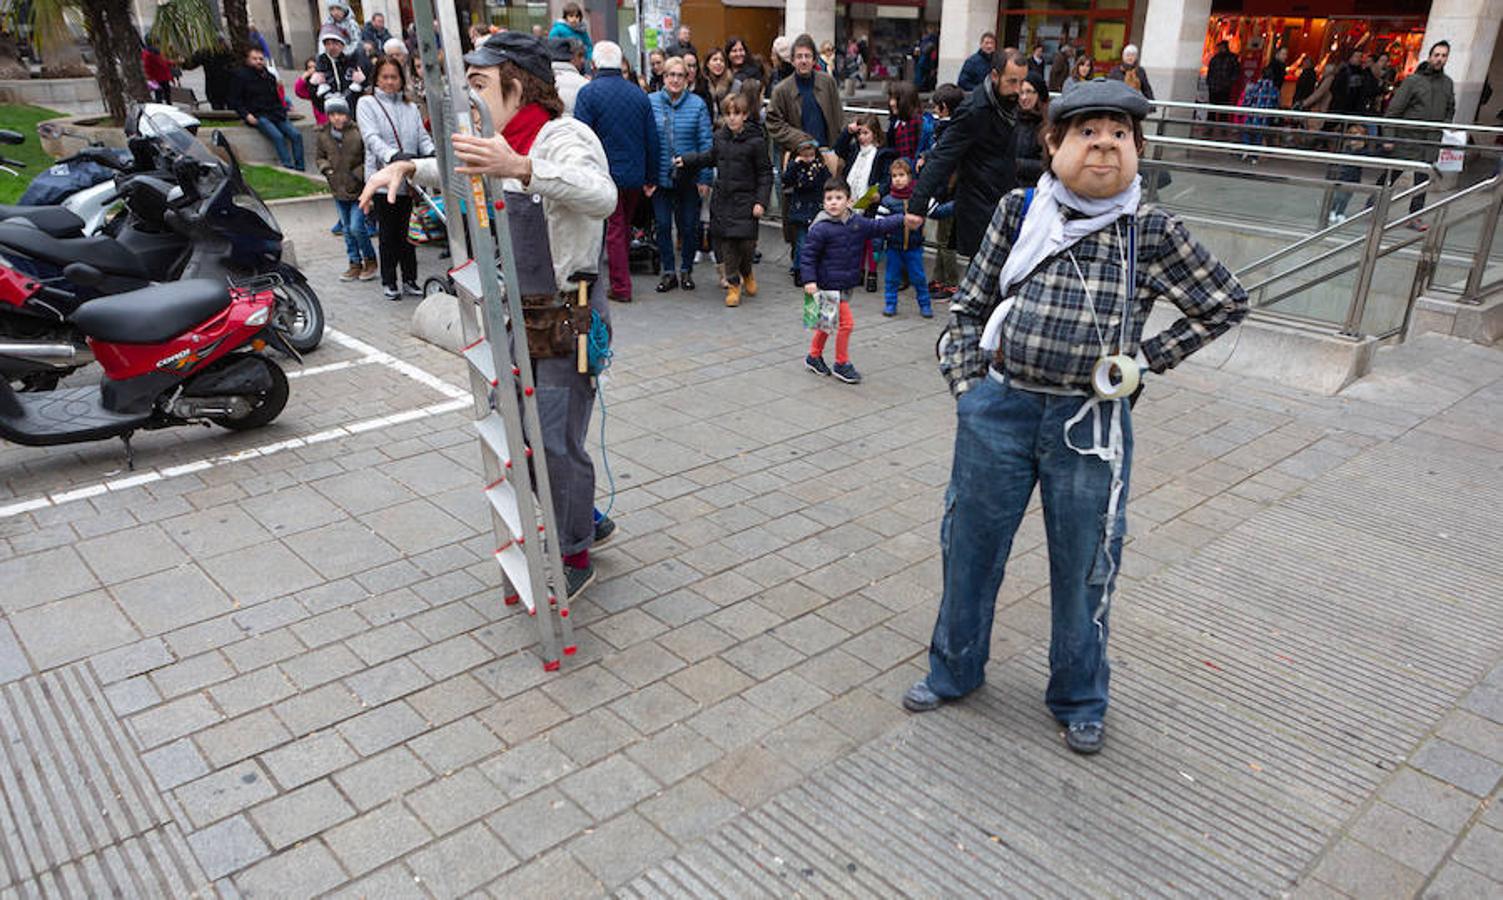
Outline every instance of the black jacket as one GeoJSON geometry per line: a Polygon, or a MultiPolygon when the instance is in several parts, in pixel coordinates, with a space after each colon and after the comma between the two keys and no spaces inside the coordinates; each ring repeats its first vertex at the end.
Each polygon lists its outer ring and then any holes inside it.
{"type": "Polygon", "coordinates": [[[1350,114],[1362,114],[1370,111],[1373,102],[1379,91],[1379,83],[1368,67],[1364,65],[1353,66],[1349,63],[1341,66],[1332,85],[1332,101],[1328,110],[1333,113],[1350,114]]]}
{"type": "Polygon", "coordinates": [[[313,106],[322,112],[325,101],[336,94],[345,98],[353,117],[359,100],[374,89],[373,68],[362,49],[349,49],[337,59],[331,58],[327,52],[321,52],[316,59],[316,71],[324,76],[324,83],[314,88],[313,106]],[[364,74],[363,82],[355,82],[353,76],[357,70],[364,74]]]}
{"type": "Polygon", "coordinates": [[[1043,121],[1041,115],[1020,110],[1018,124],[1014,132],[1016,156],[1017,187],[1031,187],[1036,185],[1044,169],[1043,158],[1043,146],[1039,137],[1039,130],[1043,121]]]}
{"type": "Polygon", "coordinates": [[[712,166],[717,169],[710,206],[710,233],[717,238],[740,240],[757,238],[759,225],[752,214],[752,205],[761,204],[765,212],[769,204],[772,181],[771,167],[765,138],[760,128],[749,121],[739,133],[733,133],[724,126],[715,132],[711,150],[703,153],[687,153],[682,155],[685,168],[691,170],[712,166]]]}
{"type": "Polygon", "coordinates": [[[999,200],[1017,186],[1015,132],[1018,110],[1015,102],[1004,106],[995,94],[989,77],[954,112],[951,122],[928,153],[910,203],[910,209],[928,209],[929,201],[943,195],[952,175],[958,175],[954,190],[957,252],[972,256],[978,249],[999,200]]]}
{"type": "Polygon", "coordinates": [[[1208,63],[1206,80],[1209,93],[1218,96],[1224,104],[1234,91],[1241,74],[1241,66],[1239,58],[1229,50],[1216,51],[1208,63]]]}
{"type": "Polygon", "coordinates": [[[269,72],[242,65],[235,73],[230,86],[229,105],[243,120],[248,114],[278,122],[286,117],[286,111],[278,92],[278,80],[269,72]]]}

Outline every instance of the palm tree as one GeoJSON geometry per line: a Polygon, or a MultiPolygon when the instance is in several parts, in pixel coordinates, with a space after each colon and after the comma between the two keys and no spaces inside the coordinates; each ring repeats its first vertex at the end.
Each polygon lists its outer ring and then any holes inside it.
{"type": "Polygon", "coordinates": [[[206,0],[170,0],[159,6],[148,37],[163,55],[172,60],[187,60],[196,53],[218,45],[220,38],[213,11],[206,0]]]}

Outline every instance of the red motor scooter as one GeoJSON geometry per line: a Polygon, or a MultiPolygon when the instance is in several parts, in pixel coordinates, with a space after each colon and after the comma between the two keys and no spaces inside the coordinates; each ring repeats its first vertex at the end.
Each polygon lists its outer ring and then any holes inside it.
{"type": "MultiPolygon", "coordinates": [[[[93,300],[75,311],[70,320],[83,334],[105,373],[99,384],[19,394],[0,378],[0,438],[22,445],[44,446],[122,438],[130,462],[130,438],[136,430],[213,423],[237,431],[270,423],[283,409],[290,394],[286,374],[263,350],[269,345],[295,359],[297,355],[276,325],[273,288],[253,282],[229,285],[213,279],[197,279],[158,285],[93,300]]],[[[28,348],[0,346],[0,353],[26,353],[28,348]]]]}

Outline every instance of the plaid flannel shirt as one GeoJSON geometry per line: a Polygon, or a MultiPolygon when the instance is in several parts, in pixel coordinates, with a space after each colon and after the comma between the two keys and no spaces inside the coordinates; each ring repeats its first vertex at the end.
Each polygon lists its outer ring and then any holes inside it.
{"type": "Polygon", "coordinates": [[[1045,260],[1015,291],[1016,302],[1003,325],[1000,349],[995,356],[979,347],[985,323],[1003,297],[998,294],[998,278],[1022,221],[1023,192],[1017,189],[999,202],[982,244],[960,284],[940,348],[940,368],[956,397],[972,386],[996,360],[1007,375],[1026,383],[1090,391],[1092,367],[1104,353],[1143,354],[1153,372],[1163,373],[1241,320],[1248,310],[1247,294],[1232,274],[1190,235],[1181,221],[1155,206],[1140,209],[1137,224],[1137,281],[1130,332],[1118,347],[1126,274],[1123,265],[1127,220],[1083,238],[1069,249],[1084,275],[1086,286],[1065,251],[1045,260]],[[1171,300],[1185,315],[1161,333],[1142,341],[1142,327],[1156,299],[1171,300]]]}

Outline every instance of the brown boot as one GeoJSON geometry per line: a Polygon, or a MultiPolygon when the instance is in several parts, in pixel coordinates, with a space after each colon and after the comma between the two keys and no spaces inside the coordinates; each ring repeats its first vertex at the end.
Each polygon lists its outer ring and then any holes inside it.
{"type": "Polygon", "coordinates": [[[349,282],[357,280],[363,271],[360,263],[351,263],[349,267],[344,273],[339,276],[340,282],[349,282]]]}
{"type": "Polygon", "coordinates": [[[379,265],[377,259],[368,259],[363,262],[359,276],[359,280],[364,281],[372,280],[378,277],[379,273],[379,265]]]}
{"type": "Polygon", "coordinates": [[[739,306],[741,295],[741,285],[737,283],[728,284],[725,297],[725,305],[728,307],[735,307],[739,306]]]}
{"type": "Polygon", "coordinates": [[[742,276],[742,288],[745,294],[753,297],[757,295],[758,290],[756,278],[754,273],[750,272],[742,276]]]}

